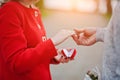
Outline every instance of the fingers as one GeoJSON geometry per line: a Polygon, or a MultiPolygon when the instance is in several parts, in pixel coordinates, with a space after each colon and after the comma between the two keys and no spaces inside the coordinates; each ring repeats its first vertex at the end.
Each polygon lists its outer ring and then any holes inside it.
{"type": "Polygon", "coordinates": [[[67,30],[70,36],[77,34],[74,32],[76,31],[71,30],[67,30]]]}
{"type": "Polygon", "coordinates": [[[77,35],[79,35],[81,33],[85,32],[85,29],[84,28],[80,29],[75,28],[74,30],[77,35]]]}
{"type": "Polygon", "coordinates": [[[85,46],[90,46],[94,44],[95,42],[96,44],[96,36],[94,34],[93,36],[86,38],[82,38],[81,40],[81,44],[85,46]]]}
{"type": "Polygon", "coordinates": [[[64,56],[61,56],[60,62],[63,63],[67,63],[71,60],[70,59],[64,56]]]}
{"type": "Polygon", "coordinates": [[[69,63],[67,62],[71,61],[71,59],[66,57],[62,55],[61,55],[58,61],[61,63],[69,63]]]}
{"type": "Polygon", "coordinates": [[[64,30],[66,29],[62,30],[53,37],[50,39],[52,40],[54,45],[56,46],[64,42],[64,41],[70,37],[72,37],[78,46],[79,45],[93,45],[91,44],[95,43],[94,39],[91,39],[94,37],[92,37],[95,33],[96,35],[96,28],[84,28],[80,29],[74,29],[73,31],[71,30],[64,30]]]}
{"type": "Polygon", "coordinates": [[[66,29],[62,30],[56,34],[56,35],[51,38],[51,40],[52,40],[54,45],[56,46],[62,43],[67,39],[73,35],[75,34],[75,32],[70,30],[64,30],[66,29]]]}
{"type": "Polygon", "coordinates": [[[71,30],[66,30],[64,29],[60,31],[61,33],[67,36],[71,36],[75,34],[75,31],[71,30]]]}
{"type": "Polygon", "coordinates": [[[77,35],[72,36],[77,45],[82,45],[87,46],[94,45],[92,44],[96,43],[96,35],[95,37],[97,28],[93,27],[88,27],[79,29],[75,28],[74,30],[76,34],[77,35]]]}
{"type": "Polygon", "coordinates": [[[75,41],[77,45],[80,45],[79,36],[77,35],[73,35],[72,37],[74,41],[75,41]]]}
{"type": "Polygon", "coordinates": [[[88,45],[87,43],[88,46],[92,45],[96,43],[96,35],[94,35],[90,37],[88,41],[88,45]]]}
{"type": "Polygon", "coordinates": [[[69,58],[64,55],[63,56],[62,49],[57,49],[57,51],[58,55],[53,58],[56,59],[58,62],[63,63],[69,63],[67,62],[71,61],[73,60],[69,58]]]}
{"type": "Polygon", "coordinates": [[[96,35],[95,34],[91,36],[85,36],[84,33],[80,33],[79,35],[74,35],[73,38],[77,45],[82,45],[87,46],[94,45],[92,44],[96,43],[96,35]]]}
{"type": "Polygon", "coordinates": [[[79,35],[81,33],[85,33],[83,34],[87,37],[93,36],[92,35],[96,34],[97,28],[95,27],[84,27],[86,28],[77,29],[77,28],[73,30],[77,33],[75,34],[79,35]]]}

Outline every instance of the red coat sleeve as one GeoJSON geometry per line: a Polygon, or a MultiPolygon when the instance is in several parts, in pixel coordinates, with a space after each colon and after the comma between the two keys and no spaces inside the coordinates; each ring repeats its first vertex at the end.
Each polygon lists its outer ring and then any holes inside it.
{"type": "Polygon", "coordinates": [[[50,62],[52,63],[50,64],[60,64],[60,62],[54,59],[54,58],[53,59],[52,58],[50,62]]]}
{"type": "Polygon", "coordinates": [[[15,9],[14,4],[11,8],[10,5],[8,8],[7,6],[5,7],[0,12],[0,54],[2,55],[3,59],[5,62],[13,72],[20,73],[22,73],[30,70],[46,60],[53,58],[57,53],[55,48],[51,40],[50,39],[44,42],[38,44],[36,47],[32,48],[27,48],[27,42],[23,32],[23,30],[21,26],[22,24],[20,22],[20,18],[18,13],[21,13],[17,11],[19,10],[17,9],[15,9]]]}

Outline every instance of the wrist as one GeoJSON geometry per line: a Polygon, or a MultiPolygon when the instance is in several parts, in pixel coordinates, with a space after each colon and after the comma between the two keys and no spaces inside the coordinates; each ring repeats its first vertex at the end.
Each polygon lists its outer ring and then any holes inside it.
{"type": "Polygon", "coordinates": [[[104,40],[104,35],[105,29],[103,28],[98,28],[96,31],[96,41],[99,42],[97,41],[103,42],[104,40]]]}
{"type": "Polygon", "coordinates": [[[54,39],[55,38],[51,38],[51,40],[56,47],[57,43],[54,39]]]}

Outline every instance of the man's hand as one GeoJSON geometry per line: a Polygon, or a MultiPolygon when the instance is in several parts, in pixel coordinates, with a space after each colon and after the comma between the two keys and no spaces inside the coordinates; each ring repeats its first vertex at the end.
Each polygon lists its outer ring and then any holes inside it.
{"type": "Polygon", "coordinates": [[[97,28],[91,27],[88,28],[76,29],[73,30],[76,32],[76,35],[73,35],[73,37],[74,41],[78,44],[76,45],[82,45],[87,46],[94,45],[92,44],[96,43],[96,32],[97,28]]]}

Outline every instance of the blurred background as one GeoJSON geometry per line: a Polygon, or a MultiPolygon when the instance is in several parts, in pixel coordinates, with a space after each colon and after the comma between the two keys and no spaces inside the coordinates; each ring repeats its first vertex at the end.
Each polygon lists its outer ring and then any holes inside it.
{"type": "MultiPolygon", "coordinates": [[[[115,6],[117,2],[117,0],[40,0],[36,5],[41,11],[43,19],[43,22],[45,26],[47,32],[47,36],[50,37],[51,37],[56,34],[59,30],[64,29],[69,29],[71,30],[75,28],[90,27],[107,27],[107,25],[111,16],[115,6]]],[[[85,73],[89,70],[90,70],[96,66],[101,70],[102,65],[102,57],[103,53],[104,43],[97,43],[94,45],[88,47],[86,46],[77,46],[73,40],[71,39],[73,38],[70,38],[67,40],[62,44],[56,47],[59,48],[76,48],[77,50],[77,54],[74,60],[66,64],[52,65],[51,66],[52,79],[55,80],[84,80],[85,73]]],[[[1,6],[4,1],[2,0],[0,0],[0,4],[1,6]]]]}
{"type": "MultiPolygon", "coordinates": [[[[59,30],[64,29],[70,29],[86,27],[107,27],[107,25],[114,9],[115,5],[117,4],[117,0],[40,0],[40,2],[36,4],[41,10],[42,11],[43,19],[44,24],[47,31],[47,36],[50,37],[51,37],[56,34],[59,30]]],[[[99,42],[94,45],[88,47],[84,46],[77,46],[73,40],[71,39],[73,38],[70,38],[62,44],[56,47],[59,48],[76,48],[77,50],[77,54],[74,61],[72,61],[66,64],[52,65],[51,66],[52,79],[55,80],[84,80],[85,75],[88,70],[90,70],[96,66],[101,70],[102,64],[102,59],[104,44],[99,42]]]]}

